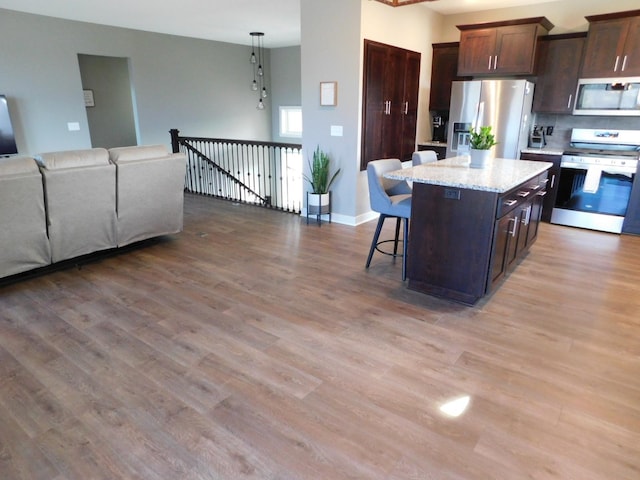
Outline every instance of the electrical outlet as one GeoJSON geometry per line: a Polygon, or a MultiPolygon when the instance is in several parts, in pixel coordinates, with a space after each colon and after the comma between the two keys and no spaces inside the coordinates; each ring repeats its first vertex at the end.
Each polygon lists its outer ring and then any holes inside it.
{"type": "Polygon", "coordinates": [[[546,136],[551,136],[553,135],[554,127],[552,126],[547,126],[546,129],[546,136]]]}
{"type": "Polygon", "coordinates": [[[447,199],[460,200],[460,190],[456,189],[454,189],[446,188],[444,192],[444,198],[447,199]]]}

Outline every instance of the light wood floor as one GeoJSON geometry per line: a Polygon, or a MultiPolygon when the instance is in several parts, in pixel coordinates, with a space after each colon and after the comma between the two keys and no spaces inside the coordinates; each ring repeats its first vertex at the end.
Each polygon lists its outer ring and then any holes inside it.
{"type": "Polygon", "coordinates": [[[632,480],[640,477],[640,237],[611,235],[545,224],[530,254],[493,296],[472,309],[409,291],[401,281],[400,263],[376,254],[369,270],[363,269],[375,221],[355,228],[337,224],[306,225],[301,217],[208,199],[187,196],[184,233],[97,261],[0,287],[0,479],[58,480],[69,479],[325,479],[519,479],[632,480]],[[457,418],[446,417],[438,407],[463,395],[471,397],[467,411],[457,418]]]}

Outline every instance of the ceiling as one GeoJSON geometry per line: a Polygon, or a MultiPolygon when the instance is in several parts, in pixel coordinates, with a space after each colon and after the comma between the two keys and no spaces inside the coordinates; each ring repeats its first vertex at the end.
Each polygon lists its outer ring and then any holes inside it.
{"type": "MultiPolygon", "coordinates": [[[[300,45],[300,0],[182,0],[176,3],[163,0],[0,0],[0,8],[61,18],[121,27],[241,44],[251,44],[249,32],[258,30],[265,32],[265,48],[300,45]]],[[[419,4],[420,8],[427,8],[445,15],[549,2],[559,0],[437,0],[419,4]]]]}

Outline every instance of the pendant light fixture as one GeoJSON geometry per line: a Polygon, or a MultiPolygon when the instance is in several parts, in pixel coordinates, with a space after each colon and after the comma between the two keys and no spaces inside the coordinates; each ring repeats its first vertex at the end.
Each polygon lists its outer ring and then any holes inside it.
{"type": "Polygon", "coordinates": [[[252,91],[259,91],[259,99],[256,109],[263,110],[265,106],[263,99],[267,98],[268,94],[266,87],[265,76],[263,65],[265,59],[263,42],[264,34],[263,32],[250,32],[252,43],[252,52],[250,58],[250,62],[253,68],[253,80],[251,84],[252,91]]]}

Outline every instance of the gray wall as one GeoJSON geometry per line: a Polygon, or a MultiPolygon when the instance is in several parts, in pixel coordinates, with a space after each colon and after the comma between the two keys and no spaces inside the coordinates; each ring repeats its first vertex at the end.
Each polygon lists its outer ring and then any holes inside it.
{"type": "MultiPolygon", "coordinates": [[[[360,51],[360,28],[361,6],[359,1],[329,0],[301,0],[301,33],[303,132],[303,158],[309,158],[318,145],[329,155],[334,165],[343,169],[332,188],[332,208],[334,221],[353,224],[356,214],[357,193],[354,193],[359,171],[358,154],[359,134],[361,66],[360,51]],[[321,81],[338,81],[338,106],[319,106],[319,85],[321,81]],[[343,136],[331,136],[330,131],[332,125],[343,127],[343,136]]],[[[308,166],[305,160],[304,169],[308,174],[308,166]]]]}
{"type": "Polygon", "coordinates": [[[279,137],[279,106],[301,106],[301,48],[298,46],[273,49],[270,50],[271,58],[271,70],[270,75],[271,79],[272,111],[272,125],[273,129],[272,133],[273,141],[287,143],[301,143],[301,138],[279,137]]]}
{"type": "Polygon", "coordinates": [[[86,111],[92,146],[106,148],[136,145],[137,140],[128,64],[127,58],[86,55],[79,54],[78,58],[83,90],[91,90],[94,100],[94,106],[86,106],[86,111]]]}
{"type": "Polygon", "coordinates": [[[251,78],[250,47],[57,19],[0,9],[0,90],[10,101],[17,143],[21,154],[36,154],[41,152],[91,147],[77,54],[86,54],[129,58],[140,144],[170,144],[168,130],[176,127],[185,135],[261,140],[271,140],[270,96],[265,111],[257,111],[249,86],[251,78]],[[80,131],[68,131],[67,122],[79,122],[80,131]]]}

